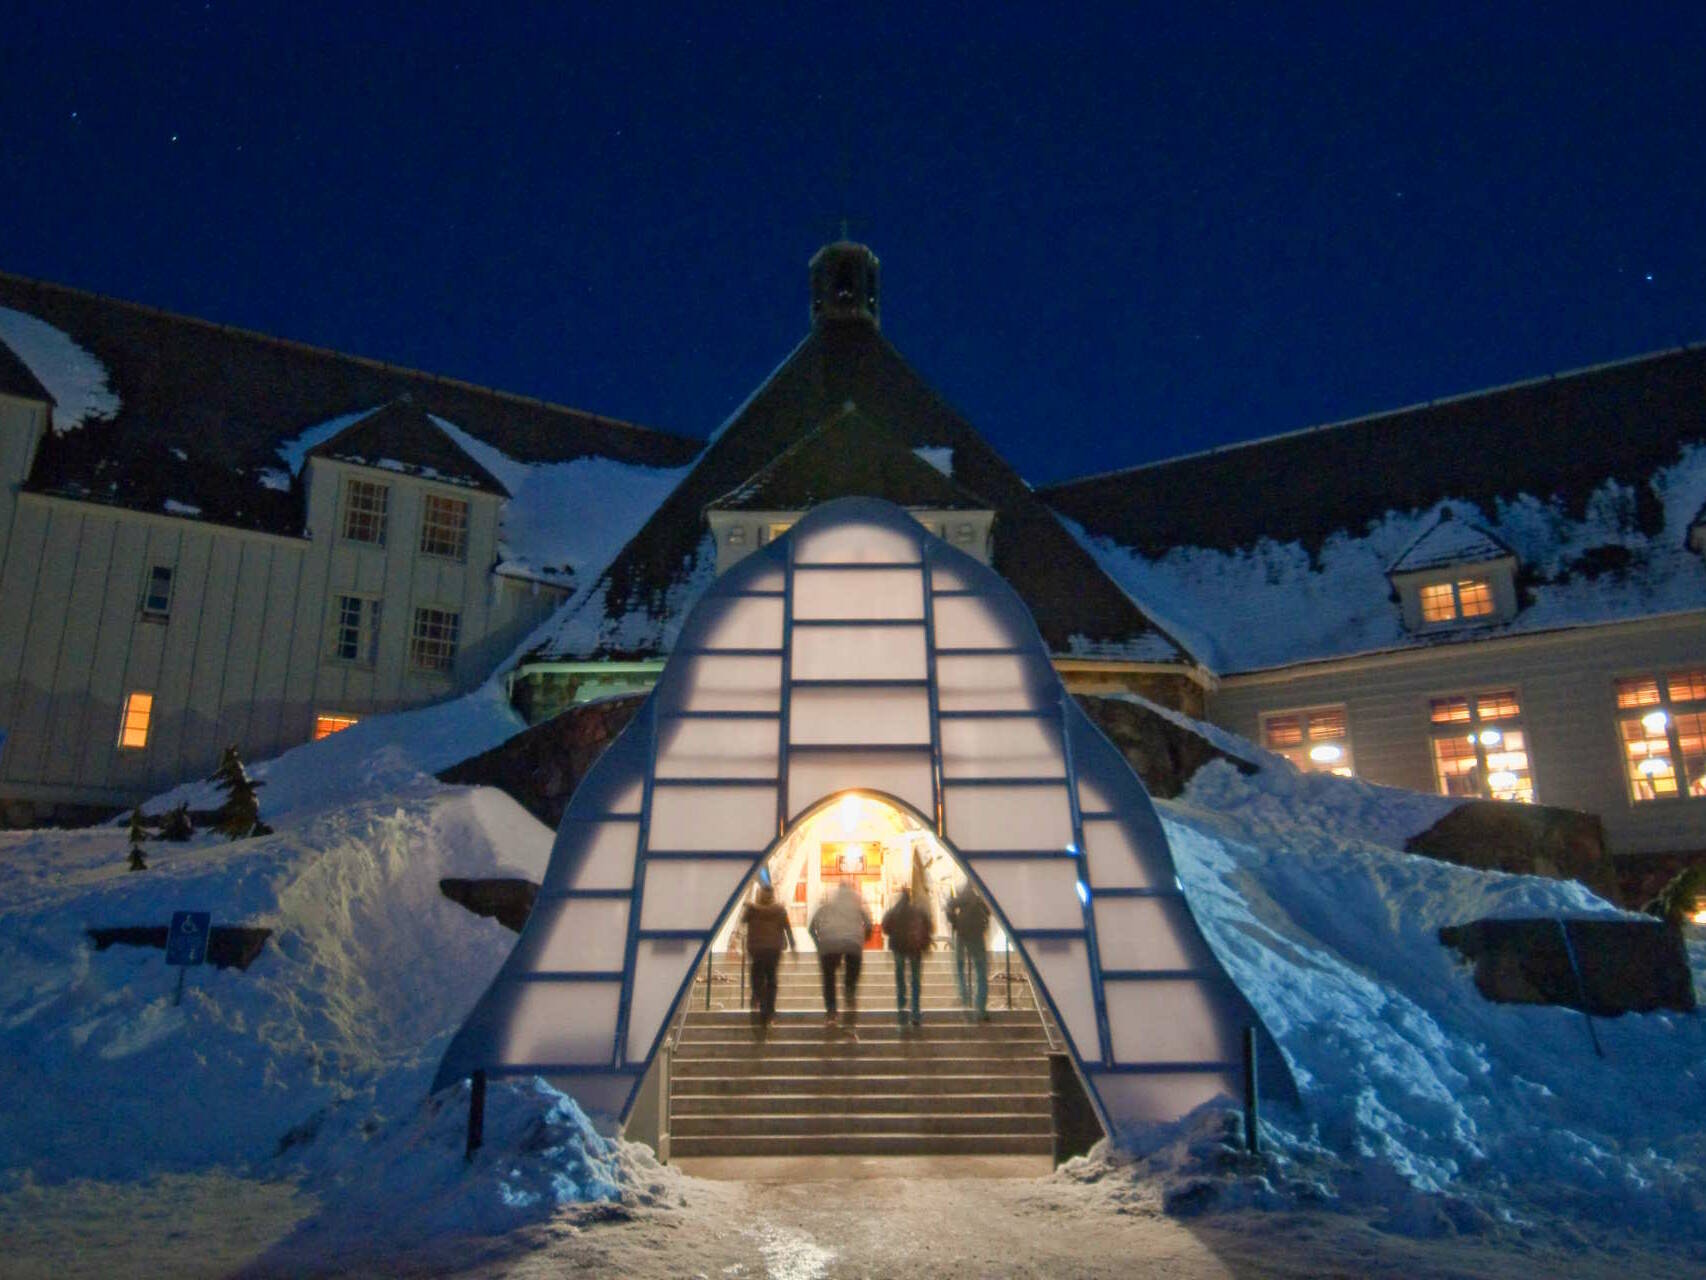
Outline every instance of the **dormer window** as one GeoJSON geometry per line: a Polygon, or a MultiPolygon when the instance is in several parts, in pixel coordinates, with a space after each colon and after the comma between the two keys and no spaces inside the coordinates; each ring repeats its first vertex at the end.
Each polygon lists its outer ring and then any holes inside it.
{"type": "Polygon", "coordinates": [[[1429,631],[1510,621],[1517,613],[1515,574],[1518,559],[1513,551],[1492,533],[1468,520],[1456,518],[1448,507],[1393,563],[1387,573],[1398,595],[1405,626],[1412,631],[1429,631]]]}
{"type": "Polygon", "coordinates": [[[1470,577],[1423,585],[1418,589],[1422,618],[1425,623],[1438,624],[1488,617],[1495,613],[1492,581],[1485,577],[1470,577]]]}

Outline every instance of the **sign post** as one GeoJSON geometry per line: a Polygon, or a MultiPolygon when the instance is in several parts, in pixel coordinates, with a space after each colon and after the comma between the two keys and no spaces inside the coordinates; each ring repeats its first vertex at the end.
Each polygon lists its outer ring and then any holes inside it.
{"type": "Polygon", "coordinates": [[[168,933],[165,963],[179,967],[179,978],[174,1002],[175,1006],[181,1004],[186,967],[205,963],[211,929],[210,912],[178,911],[173,914],[168,933]]]}

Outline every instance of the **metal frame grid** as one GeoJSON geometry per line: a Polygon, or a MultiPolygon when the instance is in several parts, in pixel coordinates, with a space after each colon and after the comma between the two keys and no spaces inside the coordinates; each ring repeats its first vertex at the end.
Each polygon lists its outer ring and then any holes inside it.
{"type": "MultiPolygon", "coordinates": [[[[1027,611],[994,572],[935,538],[895,507],[859,498],[819,507],[712,587],[703,602],[780,597],[782,605],[779,646],[723,647],[699,645],[691,617],[674,658],[759,657],[779,659],[776,710],[709,709],[669,702],[679,693],[667,668],[641,714],[624,733],[645,737],[638,814],[569,809],[563,822],[637,822],[631,879],[627,886],[543,891],[538,904],[626,899],[628,909],[621,970],[524,971],[522,942],[447,1052],[435,1089],[481,1068],[490,1075],[539,1074],[631,1077],[621,1114],[625,1116],[714,939],[763,863],[791,830],[849,791],[882,800],[925,825],[983,894],[1055,1019],[1093,1102],[1110,1133],[1118,1121],[1095,1086],[1097,1076],[1235,1072],[1239,1062],[1123,1062],[1117,1060],[1106,985],[1183,979],[1228,988],[1247,1023],[1260,1023],[1214,959],[1175,874],[1170,888],[1097,888],[1092,878],[1085,821],[1132,823],[1128,813],[1082,809],[1073,743],[1074,730],[1100,735],[1059,682],[1027,611]],[[503,1023],[505,983],[545,982],[621,983],[612,1048],[604,1062],[510,1063],[495,1060],[503,1023]],[[816,688],[923,688],[927,693],[928,742],[793,744],[793,691],[816,688]],[[762,850],[652,848],[654,800],[660,789],[773,788],[776,801],[773,837],[762,850]],[[1065,849],[961,849],[954,840],[947,797],[953,788],[1063,788],[1072,841],[1065,849]],[[1169,898],[1180,902],[1210,967],[1103,970],[1095,910],[1098,899],[1169,898]],[[916,627],[923,629],[925,672],[923,679],[799,678],[794,673],[796,629],[916,627]],[[772,721],[778,722],[774,776],[657,776],[662,726],[669,720],[772,721]],[[1020,719],[1053,725],[1062,772],[1056,776],[952,776],[945,765],[942,722],[954,720],[1020,719]],[[790,817],[790,760],[793,754],[927,754],[930,774],[929,815],[906,798],[864,786],[837,786],[790,817]],[[797,571],[848,573],[903,569],[918,572],[922,597],[920,618],[795,618],[797,571]],[[1049,703],[1024,709],[941,708],[938,658],[975,656],[1033,658],[1045,667],[1055,690],[1049,703]],[[1075,927],[1022,927],[1014,921],[1030,904],[1003,904],[978,869],[984,863],[1064,861],[1072,868],[1078,907],[1075,927]],[[701,928],[643,928],[647,883],[668,884],[670,864],[731,862],[749,866],[701,928]],[[698,945],[641,1058],[628,1055],[639,948],[652,940],[698,945]],[[839,523],[884,525],[907,532],[918,553],[915,561],[797,561],[801,538],[839,523]],[[1095,1028],[1095,1044],[1081,1045],[1032,953],[1035,945],[1081,942],[1095,1028]],[[989,599],[992,617],[1030,625],[1013,645],[938,648],[937,599],[989,599]],[[943,563],[982,587],[935,589],[935,570],[943,563]],[[743,582],[780,570],[781,590],[745,588],[743,582]]],[[[1157,822],[1151,834],[1132,828],[1128,835],[1162,842],[1152,854],[1174,870],[1157,822]]],[[[1141,783],[1129,772],[1129,807],[1149,805],[1141,783]]],[[[1269,1036],[1282,1094],[1296,1090],[1269,1036]]],[[[560,882],[558,862],[567,847],[561,834],[546,882],[560,882]]],[[[527,929],[545,914],[536,909],[527,929]]]]}

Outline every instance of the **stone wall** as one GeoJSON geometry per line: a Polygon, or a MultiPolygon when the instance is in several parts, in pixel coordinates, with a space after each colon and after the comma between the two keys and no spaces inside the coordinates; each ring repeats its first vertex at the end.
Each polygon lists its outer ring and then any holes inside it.
{"type": "Polygon", "coordinates": [[[1600,821],[1595,815],[1560,808],[1483,800],[1466,801],[1427,830],[1407,840],[1406,851],[1473,868],[1578,880],[1609,900],[1618,901],[1620,892],[1613,861],[1606,852],[1600,821]]]}
{"type": "Polygon", "coordinates": [[[1257,766],[1224,752],[1199,735],[1139,703],[1116,698],[1076,694],[1077,703],[1118,748],[1154,798],[1169,799],[1179,796],[1192,775],[1202,766],[1216,759],[1226,759],[1245,773],[1254,773],[1257,766]]]}

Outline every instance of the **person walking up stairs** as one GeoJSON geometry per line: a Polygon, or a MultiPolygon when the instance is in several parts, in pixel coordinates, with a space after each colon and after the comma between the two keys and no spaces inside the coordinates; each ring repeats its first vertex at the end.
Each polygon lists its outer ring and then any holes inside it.
{"type": "Polygon", "coordinates": [[[932,933],[932,924],[928,909],[914,905],[910,891],[902,888],[895,903],[883,917],[882,927],[893,955],[898,1023],[904,1031],[909,1021],[909,1011],[907,974],[910,969],[910,1023],[914,1028],[923,1024],[921,982],[922,955],[929,949],[932,933]]]}

